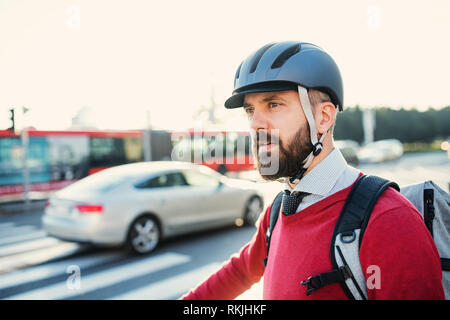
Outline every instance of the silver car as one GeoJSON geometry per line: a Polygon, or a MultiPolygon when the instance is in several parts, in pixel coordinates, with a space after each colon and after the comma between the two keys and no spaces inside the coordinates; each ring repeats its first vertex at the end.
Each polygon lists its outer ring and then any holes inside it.
{"type": "Polygon", "coordinates": [[[160,241],[164,238],[200,230],[233,224],[255,224],[263,208],[263,197],[253,182],[228,178],[206,167],[185,162],[165,161],[127,164],[107,169],[80,180],[56,193],[48,200],[42,222],[48,235],[64,240],[91,243],[103,245],[124,245],[134,253],[143,254],[153,251],[160,241]]]}
{"type": "Polygon", "coordinates": [[[380,140],[369,143],[361,148],[358,153],[358,157],[361,163],[365,164],[370,163],[378,163],[386,161],[393,160],[400,158],[403,154],[403,148],[402,144],[399,140],[395,139],[387,139],[383,140],[380,140]]]}

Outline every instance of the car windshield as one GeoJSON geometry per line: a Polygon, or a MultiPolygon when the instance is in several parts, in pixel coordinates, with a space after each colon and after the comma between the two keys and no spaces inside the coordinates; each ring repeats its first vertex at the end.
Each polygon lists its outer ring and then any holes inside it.
{"type": "Polygon", "coordinates": [[[105,193],[113,189],[127,180],[134,179],[134,177],[128,172],[112,171],[108,171],[103,172],[99,172],[78,181],[63,189],[62,191],[65,193],[105,193]]]}

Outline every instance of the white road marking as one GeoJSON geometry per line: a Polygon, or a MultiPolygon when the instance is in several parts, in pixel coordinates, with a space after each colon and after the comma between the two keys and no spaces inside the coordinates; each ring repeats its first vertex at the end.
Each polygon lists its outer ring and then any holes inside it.
{"type": "Polygon", "coordinates": [[[29,233],[21,234],[9,237],[1,238],[0,239],[0,246],[4,246],[4,245],[33,239],[35,240],[39,238],[43,238],[46,237],[47,233],[46,232],[41,230],[42,231],[37,231],[29,233]]]}
{"type": "Polygon", "coordinates": [[[0,257],[11,255],[34,250],[46,247],[54,246],[63,242],[55,238],[50,237],[46,237],[38,240],[32,240],[13,245],[0,248],[0,257]]]}
{"type": "Polygon", "coordinates": [[[81,273],[81,287],[79,290],[69,289],[65,280],[64,282],[33,290],[20,294],[8,297],[7,300],[49,300],[69,298],[78,296],[97,289],[105,287],[140,276],[154,272],[190,261],[190,257],[185,255],[174,253],[166,253],[133,262],[120,267],[117,267],[85,276],[81,273]]]}
{"type": "Polygon", "coordinates": [[[10,256],[0,257],[0,274],[13,271],[19,269],[29,266],[38,264],[39,263],[43,263],[49,260],[59,258],[57,257],[66,256],[72,254],[79,250],[80,245],[73,243],[63,242],[51,247],[44,248],[30,252],[26,252],[10,256]]]}
{"type": "Polygon", "coordinates": [[[75,265],[79,266],[81,270],[94,266],[110,262],[119,258],[121,254],[115,253],[107,253],[105,254],[98,254],[94,256],[86,256],[54,262],[43,265],[32,267],[22,270],[0,275],[0,289],[2,289],[28,283],[34,281],[41,280],[66,273],[66,268],[70,265],[75,265]]]}
{"type": "Polygon", "coordinates": [[[220,264],[218,263],[212,263],[202,267],[168,278],[138,289],[113,297],[112,300],[161,300],[168,299],[181,292],[186,292],[200,283],[216,270],[220,264]],[[177,292],[171,292],[171,289],[175,289],[177,292]]]}

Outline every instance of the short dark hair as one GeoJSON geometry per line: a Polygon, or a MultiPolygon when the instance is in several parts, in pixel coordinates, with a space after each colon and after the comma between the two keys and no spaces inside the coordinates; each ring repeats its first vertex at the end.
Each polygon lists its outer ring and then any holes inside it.
{"type": "MultiPolygon", "coordinates": [[[[333,103],[329,95],[326,93],[322,91],[315,89],[309,89],[308,92],[308,97],[310,101],[311,106],[313,110],[311,111],[315,112],[315,106],[319,104],[319,103],[328,102],[333,103]]],[[[335,123],[332,123],[334,124],[330,127],[330,132],[332,136],[334,132],[335,123]]]]}

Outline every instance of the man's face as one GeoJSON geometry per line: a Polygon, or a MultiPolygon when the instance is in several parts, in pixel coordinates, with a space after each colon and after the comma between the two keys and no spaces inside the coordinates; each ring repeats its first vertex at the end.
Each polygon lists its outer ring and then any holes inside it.
{"type": "Polygon", "coordinates": [[[312,150],[312,146],[310,140],[309,127],[302,109],[297,91],[287,91],[256,93],[246,94],[244,102],[244,109],[250,121],[251,130],[254,131],[253,140],[253,150],[258,169],[262,177],[267,180],[275,180],[284,177],[291,177],[298,173],[302,167],[302,163],[312,150]]]}

